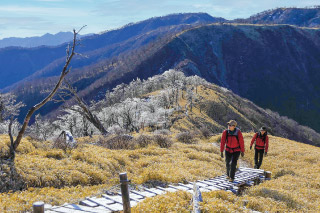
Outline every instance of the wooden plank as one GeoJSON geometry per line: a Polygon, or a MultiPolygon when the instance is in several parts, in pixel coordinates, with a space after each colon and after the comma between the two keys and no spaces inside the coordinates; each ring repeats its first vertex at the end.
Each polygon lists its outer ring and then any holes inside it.
{"type": "Polygon", "coordinates": [[[214,184],[222,183],[221,182],[223,181],[211,180],[205,180],[214,184]]]}
{"type": "Polygon", "coordinates": [[[226,189],[232,188],[230,187],[233,185],[220,184],[215,187],[219,188],[220,187],[225,190],[226,189]]]}
{"type": "Polygon", "coordinates": [[[52,211],[62,213],[84,213],[83,211],[79,210],[72,209],[63,207],[64,206],[58,206],[60,207],[56,207],[49,210],[52,211]]]}
{"type": "Polygon", "coordinates": [[[179,186],[180,185],[177,186],[173,185],[169,185],[169,188],[173,188],[179,190],[187,191],[191,189],[189,187],[179,186]]]}
{"type": "Polygon", "coordinates": [[[131,190],[131,192],[136,194],[139,195],[143,196],[144,197],[152,197],[157,195],[155,193],[151,193],[147,191],[141,191],[131,190]]]}
{"type": "Polygon", "coordinates": [[[144,197],[140,195],[138,195],[134,193],[130,193],[129,197],[130,195],[130,199],[131,199],[135,201],[140,201],[144,199],[144,197]]]}
{"type": "Polygon", "coordinates": [[[178,185],[183,186],[188,188],[193,189],[193,185],[190,183],[186,184],[178,183],[178,185]]]}
{"type": "Polygon", "coordinates": [[[197,181],[197,183],[207,184],[205,185],[210,186],[216,185],[214,183],[204,180],[202,181],[197,181]]]}
{"type": "Polygon", "coordinates": [[[166,191],[170,192],[174,192],[178,191],[178,189],[172,188],[168,187],[170,188],[164,188],[157,186],[156,188],[166,191]]]}
{"type": "Polygon", "coordinates": [[[205,189],[209,189],[210,191],[214,191],[221,190],[221,189],[215,186],[207,186],[209,187],[205,187],[205,189]]]}
{"type": "Polygon", "coordinates": [[[122,211],[123,209],[123,205],[119,203],[114,203],[109,205],[108,204],[108,208],[112,210],[113,211],[122,211]]]}
{"type": "Polygon", "coordinates": [[[145,191],[146,191],[157,194],[157,195],[161,195],[166,193],[166,191],[155,188],[148,188],[150,189],[145,189],[145,191]]]}
{"type": "Polygon", "coordinates": [[[82,205],[90,207],[96,207],[99,205],[88,200],[82,200],[84,201],[80,201],[79,204],[82,205]]]}
{"type": "Polygon", "coordinates": [[[69,204],[62,207],[68,208],[74,210],[78,210],[91,213],[104,213],[111,212],[111,211],[101,206],[97,207],[90,207],[79,205],[73,204],[69,204]]]}
{"type": "Polygon", "coordinates": [[[253,173],[264,173],[264,170],[258,169],[245,168],[241,168],[240,171],[243,171],[253,173]]]}
{"type": "Polygon", "coordinates": [[[205,184],[201,182],[197,181],[196,184],[200,187],[207,187],[208,185],[209,184],[205,184]]]}
{"type": "Polygon", "coordinates": [[[225,190],[227,188],[225,186],[217,185],[215,187],[220,189],[221,190],[225,190]]]}
{"type": "Polygon", "coordinates": [[[113,196],[105,194],[102,194],[102,197],[107,199],[110,200],[111,200],[118,203],[122,204],[122,197],[118,195],[119,196],[113,196]]]}
{"type": "Polygon", "coordinates": [[[97,204],[100,206],[102,206],[110,210],[111,210],[109,207],[109,205],[116,203],[114,201],[103,198],[88,198],[86,199],[97,204]]]}

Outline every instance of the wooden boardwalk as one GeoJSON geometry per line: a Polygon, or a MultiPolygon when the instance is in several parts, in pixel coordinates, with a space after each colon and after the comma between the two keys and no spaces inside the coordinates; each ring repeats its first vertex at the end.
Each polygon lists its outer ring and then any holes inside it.
{"type": "MultiPolygon", "coordinates": [[[[201,192],[205,192],[217,190],[224,190],[232,192],[238,195],[240,187],[245,185],[250,186],[257,184],[266,180],[264,170],[240,167],[238,171],[236,172],[235,181],[231,183],[227,180],[226,175],[219,176],[211,179],[201,180],[195,182],[199,187],[201,192]]],[[[120,191],[117,195],[110,195],[104,194],[99,198],[95,197],[87,198],[78,204],[67,204],[60,206],[56,206],[48,208],[45,208],[45,212],[50,213],[85,213],[83,212],[99,213],[114,212],[123,210],[122,199],[120,191]]],[[[141,191],[131,190],[130,193],[130,199],[131,207],[135,206],[146,198],[155,196],[163,194],[167,192],[174,192],[180,190],[187,191],[193,194],[193,182],[185,184],[170,185],[166,188],[159,187],[153,188],[145,188],[141,191]]]]}

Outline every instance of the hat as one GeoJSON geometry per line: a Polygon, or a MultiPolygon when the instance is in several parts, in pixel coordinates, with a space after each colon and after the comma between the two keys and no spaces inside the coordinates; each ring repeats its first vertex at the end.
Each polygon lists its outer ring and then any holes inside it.
{"type": "Polygon", "coordinates": [[[233,126],[237,126],[237,122],[234,120],[229,120],[231,121],[227,122],[227,124],[233,126]]]}
{"type": "Polygon", "coordinates": [[[259,131],[267,131],[267,128],[263,126],[263,127],[260,128],[259,131]]]}

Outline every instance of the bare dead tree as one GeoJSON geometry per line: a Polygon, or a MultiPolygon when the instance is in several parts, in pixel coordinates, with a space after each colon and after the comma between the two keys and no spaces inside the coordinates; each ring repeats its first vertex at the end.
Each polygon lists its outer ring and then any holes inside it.
{"type": "Polygon", "coordinates": [[[15,152],[20,143],[31,118],[33,114],[48,102],[51,100],[58,90],[62,83],[65,76],[72,70],[69,66],[72,59],[77,54],[75,51],[76,46],[80,44],[78,43],[77,39],[77,36],[79,33],[85,26],[83,26],[79,31],[73,30],[73,34],[74,34],[72,46],[68,45],[67,49],[66,50],[66,61],[58,81],[53,89],[48,96],[39,103],[30,108],[25,118],[22,126],[14,142],[11,132],[12,120],[11,121],[11,125],[9,125],[9,134],[11,142],[10,150],[10,159],[14,160],[15,156],[15,152]]]}
{"type": "Polygon", "coordinates": [[[107,135],[109,133],[108,132],[104,127],[103,125],[97,116],[92,113],[89,107],[82,98],[81,99],[77,93],[77,89],[72,87],[72,85],[66,80],[64,80],[64,85],[63,89],[66,90],[59,93],[60,100],[56,100],[59,101],[66,102],[66,97],[71,97],[72,95],[80,108],[73,108],[71,107],[70,109],[81,114],[98,129],[103,135],[107,135]]]}

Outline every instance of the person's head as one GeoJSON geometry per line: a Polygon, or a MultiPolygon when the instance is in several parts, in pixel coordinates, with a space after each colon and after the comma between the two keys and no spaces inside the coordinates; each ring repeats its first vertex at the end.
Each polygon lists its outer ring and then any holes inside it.
{"type": "Polygon", "coordinates": [[[236,128],[237,124],[238,123],[234,120],[229,120],[231,121],[227,122],[228,126],[228,129],[232,131],[236,128]]]}
{"type": "Polygon", "coordinates": [[[264,127],[261,127],[259,131],[260,131],[261,135],[263,135],[267,132],[267,128],[263,126],[264,127]]]}

